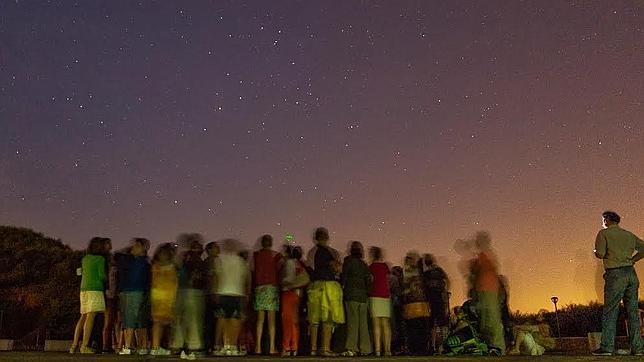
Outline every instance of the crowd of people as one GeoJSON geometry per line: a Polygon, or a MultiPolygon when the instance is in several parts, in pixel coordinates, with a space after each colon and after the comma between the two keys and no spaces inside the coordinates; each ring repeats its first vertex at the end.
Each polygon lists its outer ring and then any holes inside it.
{"type": "MultiPolygon", "coordinates": [[[[111,239],[96,237],[91,239],[80,269],[80,318],[76,326],[70,353],[114,352],[123,355],[131,354],[165,356],[176,353],[186,359],[194,359],[201,355],[241,356],[248,353],[293,356],[300,354],[320,356],[353,356],[364,355],[389,356],[393,354],[424,355],[446,352],[451,316],[459,316],[459,308],[450,314],[448,276],[431,254],[407,253],[403,265],[390,267],[380,247],[370,247],[367,256],[361,241],[351,241],[345,258],[329,245],[329,231],[321,226],[313,234],[314,246],[305,256],[301,247],[286,239],[279,251],[274,250],[272,235],[264,235],[259,238],[259,248],[250,254],[238,240],[230,239],[206,243],[200,234],[181,234],[175,242],[158,245],[150,260],[148,253],[151,244],[147,239],[133,238],[128,248],[112,253],[111,239]],[[91,341],[96,317],[102,314],[102,341],[91,341]]],[[[487,232],[479,232],[472,241],[473,257],[469,262],[472,303],[476,306],[478,333],[490,354],[504,355],[507,341],[514,337],[505,335],[503,305],[507,301],[487,232]]]]}

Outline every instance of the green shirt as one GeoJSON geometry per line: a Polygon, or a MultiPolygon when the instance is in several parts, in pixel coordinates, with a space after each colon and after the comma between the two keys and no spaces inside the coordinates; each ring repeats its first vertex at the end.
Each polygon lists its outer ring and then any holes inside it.
{"type": "Polygon", "coordinates": [[[608,269],[634,265],[632,259],[635,252],[644,252],[644,242],[634,234],[621,228],[617,225],[609,225],[606,229],[600,230],[596,238],[595,247],[595,253],[597,257],[603,260],[604,268],[608,269]]]}
{"type": "Polygon", "coordinates": [[[107,278],[106,273],[105,259],[103,256],[99,255],[88,254],[82,258],[81,286],[80,291],[104,291],[107,278]]]}

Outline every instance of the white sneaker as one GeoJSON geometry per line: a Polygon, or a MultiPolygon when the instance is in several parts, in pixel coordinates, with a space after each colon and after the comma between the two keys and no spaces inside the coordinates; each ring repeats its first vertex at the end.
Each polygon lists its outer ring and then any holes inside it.
{"type": "Polygon", "coordinates": [[[211,353],[215,356],[225,356],[226,354],[226,349],[222,347],[223,348],[219,348],[212,352],[214,353],[211,353]]]}
{"type": "Polygon", "coordinates": [[[132,350],[130,348],[124,347],[119,351],[118,355],[130,355],[132,354],[132,350]]]}
{"type": "Polygon", "coordinates": [[[146,355],[150,353],[150,351],[149,350],[144,348],[145,349],[139,349],[136,351],[138,355],[146,355]]]}
{"type": "Polygon", "coordinates": [[[169,356],[171,353],[171,351],[163,348],[161,347],[157,348],[150,351],[150,355],[155,356],[169,356]]]}
{"type": "Polygon", "coordinates": [[[196,360],[196,353],[192,352],[188,354],[184,351],[182,351],[180,357],[181,359],[192,360],[196,360]]]}

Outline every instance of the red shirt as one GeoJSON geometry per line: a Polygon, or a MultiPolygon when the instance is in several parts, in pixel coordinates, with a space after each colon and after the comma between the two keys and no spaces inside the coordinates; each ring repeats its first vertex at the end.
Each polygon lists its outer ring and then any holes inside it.
{"type": "Polygon", "coordinates": [[[390,272],[389,268],[386,263],[380,262],[374,262],[368,267],[373,277],[373,281],[371,290],[369,294],[370,297],[389,298],[390,296],[390,291],[389,287],[388,276],[390,272]]]}
{"type": "Polygon", "coordinates": [[[278,263],[281,256],[279,253],[269,249],[262,249],[253,253],[254,266],[255,286],[270,285],[278,286],[278,263]]]}

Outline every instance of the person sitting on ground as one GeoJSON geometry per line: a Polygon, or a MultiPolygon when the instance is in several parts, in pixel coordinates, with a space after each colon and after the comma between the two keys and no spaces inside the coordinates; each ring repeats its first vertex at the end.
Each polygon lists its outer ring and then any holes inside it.
{"type": "Polygon", "coordinates": [[[537,324],[523,324],[514,326],[515,339],[513,348],[509,352],[510,355],[523,355],[536,356],[543,355],[546,350],[551,350],[555,347],[556,343],[555,339],[551,337],[549,325],[545,321],[545,314],[548,312],[544,310],[540,310],[537,316],[537,324]]]}

